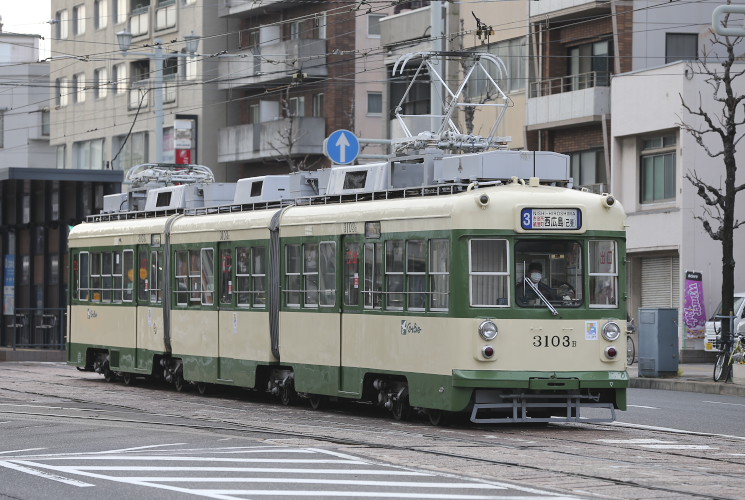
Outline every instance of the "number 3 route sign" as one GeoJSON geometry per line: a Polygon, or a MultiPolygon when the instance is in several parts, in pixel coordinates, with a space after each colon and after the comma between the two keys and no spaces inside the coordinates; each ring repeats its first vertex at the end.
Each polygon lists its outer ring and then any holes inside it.
{"type": "Polygon", "coordinates": [[[359,141],[355,134],[348,130],[341,129],[332,133],[328,138],[324,140],[324,154],[335,163],[340,164],[348,164],[353,162],[359,154],[360,150],[359,141]]]}

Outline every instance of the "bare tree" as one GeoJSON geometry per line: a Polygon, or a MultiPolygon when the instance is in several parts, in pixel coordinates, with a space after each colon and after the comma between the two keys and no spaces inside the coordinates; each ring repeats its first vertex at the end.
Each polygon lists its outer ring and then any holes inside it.
{"type": "MultiPolygon", "coordinates": [[[[723,37],[713,34],[711,40],[713,49],[724,51],[724,57],[715,58],[716,63],[708,64],[705,59],[698,63],[700,73],[712,90],[712,99],[704,100],[699,93],[698,104],[686,103],[681,94],[682,107],[698,122],[694,124],[681,120],[680,127],[692,136],[709,157],[722,159],[724,166],[724,184],[714,185],[707,182],[693,169],[684,176],[697,190],[697,194],[704,201],[703,214],[694,218],[700,220],[706,233],[714,240],[722,243],[722,286],[721,290],[723,314],[732,314],[734,307],[734,276],[735,264],[733,243],[735,230],[745,222],[735,219],[735,203],[737,193],[745,189],[745,184],[736,185],[737,161],[735,155],[737,146],[744,134],[739,128],[745,121],[745,109],[741,105],[745,95],[740,94],[733,88],[735,81],[745,73],[745,67],[735,64],[738,60],[735,54],[735,47],[743,39],[730,37],[723,37]]],[[[722,321],[723,338],[730,338],[729,322],[722,321]]]]}
{"type": "Polygon", "coordinates": [[[290,85],[285,90],[284,94],[280,98],[280,106],[282,113],[287,119],[284,126],[277,132],[276,140],[272,140],[268,141],[268,145],[276,154],[276,161],[285,163],[288,165],[290,172],[295,172],[307,170],[313,170],[319,167],[324,159],[308,154],[300,156],[295,153],[297,146],[301,141],[305,134],[299,133],[299,125],[297,119],[297,110],[291,108],[289,96],[290,85]]]}

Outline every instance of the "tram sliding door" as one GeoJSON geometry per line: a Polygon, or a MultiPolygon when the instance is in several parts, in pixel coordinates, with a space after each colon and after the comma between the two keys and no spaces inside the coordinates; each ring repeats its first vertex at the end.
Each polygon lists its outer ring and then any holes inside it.
{"type": "Polygon", "coordinates": [[[363,313],[363,260],[364,240],[361,235],[345,235],[342,239],[342,293],[339,388],[342,393],[360,394],[364,373],[361,369],[360,354],[364,346],[365,317],[363,313]]]}
{"type": "Polygon", "coordinates": [[[137,295],[137,326],[135,370],[150,373],[152,369],[154,356],[165,351],[164,331],[162,302],[163,296],[163,252],[160,246],[138,245],[138,264],[136,269],[138,286],[137,295]]]}

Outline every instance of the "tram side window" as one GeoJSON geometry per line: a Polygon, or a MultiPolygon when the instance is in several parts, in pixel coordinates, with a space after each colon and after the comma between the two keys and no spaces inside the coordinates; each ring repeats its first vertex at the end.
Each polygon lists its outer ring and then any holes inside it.
{"type": "Polygon", "coordinates": [[[346,243],[344,259],[344,304],[350,306],[355,306],[359,305],[360,275],[360,243],[346,243]]]}
{"type": "Polygon", "coordinates": [[[114,255],[112,252],[102,252],[101,281],[102,285],[101,298],[102,302],[108,303],[112,302],[112,282],[114,255]]]}
{"type": "Polygon", "coordinates": [[[295,307],[300,307],[301,280],[302,261],[301,256],[301,245],[298,244],[286,245],[286,301],[288,306],[295,307]]]}
{"type": "Polygon", "coordinates": [[[336,299],[336,242],[321,242],[319,246],[319,300],[318,304],[323,307],[331,307],[335,305],[336,299]]]}
{"type": "Polygon", "coordinates": [[[386,309],[401,310],[404,306],[404,244],[403,240],[390,240],[385,243],[386,250],[385,267],[387,296],[386,297],[386,309]]]}
{"type": "Polygon", "coordinates": [[[123,255],[122,291],[122,300],[125,302],[133,302],[134,271],[134,250],[124,250],[123,255]]]}
{"type": "Polygon", "coordinates": [[[141,304],[145,304],[148,299],[148,291],[150,286],[152,286],[152,277],[148,277],[148,271],[149,265],[147,253],[144,249],[140,255],[140,259],[138,273],[139,280],[138,285],[138,300],[141,304]]]}
{"type": "Polygon", "coordinates": [[[590,295],[590,307],[597,308],[613,308],[618,306],[618,275],[616,242],[611,240],[591,240],[589,243],[589,273],[590,295]]]}
{"type": "Polygon", "coordinates": [[[430,306],[432,310],[448,310],[449,306],[449,274],[450,270],[449,247],[449,241],[445,239],[434,239],[430,241],[430,257],[429,261],[430,269],[429,273],[431,301],[430,306]]]}
{"type": "Polygon", "coordinates": [[[303,269],[304,303],[305,307],[318,305],[318,260],[318,244],[303,244],[303,251],[304,258],[303,269]]]}
{"type": "Polygon", "coordinates": [[[250,247],[240,247],[236,249],[236,286],[235,290],[237,301],[237,305],[240,307],[250,307],[250,247]]]}
{"type": "Polygon", "coordinates": [[[91,260],[90,273],[92,301],[97,302],[101,302],[101,253],[95,252],[91,254],[91,260]]]}
{"type": "Polygon", "coordinates": [[[252,262],[253,266],[251,278],[252,282],[253,298],[253,306],[262,308],[266,306],[266,248],[261,246],[252,247],[252,262]]]}
{"type": "Polygon", "coordinates": [[[150,302],[153,304],[158,304],[162,303],[163,266],[161,257],[162,253],[159,251],[152,251],[150,255],[150,269],[148,286],[150,294],[150,302]]]}
{"type": "Polygon", "coordinates": [[[231,304],[232,300],[232,256],[231,254],[232,250],[228,248],[225,248],[220,251],[220,304],[231,304]]]}
{"type": "Polygon", "coordinates": [[[406,263],[406,275],[407,287],[408,309],[415,310],[424,310],[426,306],[426,240],[407,240],[406,263]]]}
{"type": "Polygon", "coordinates": [[[509,306],[509,276],[507,240],[495,239],[471,239],[469,249],[470,305],[476,307],[509,306]]]}
{"type": "Polygon", "coordinates": [[[200,289],[201,293],[201,303],[204,305],[210,305],[214,303],[214,250],[210,248],[201,249],[200,289]]]}
{"type": "Polygon", "coordinates": [[[189,289],[188,262],[188,252],[184,250],[180,250],[175,252],[175,268],[176,288],[175,292],[176,296],[176,304],[184,306],[188,304],[189,297],[188,293],[189,289]]]}
{"type": "Polygon", "coordinates": [[[79,255],[78,271],[79,275],[79,290],[78,299],[81,301],[89,301],[90,283],[90,270],[89,266],[90,256],[89,252],[81,252],[79,255]]]}
{"type": "Polygon", "coordinates": [[[368,309],[380,309],[382,306],[384,271],[384,262],[383,264],[384,249],[382,243],[365,243],[364,268],[364,285],[363,289],[364,303],[364,307],[368,309]]]}

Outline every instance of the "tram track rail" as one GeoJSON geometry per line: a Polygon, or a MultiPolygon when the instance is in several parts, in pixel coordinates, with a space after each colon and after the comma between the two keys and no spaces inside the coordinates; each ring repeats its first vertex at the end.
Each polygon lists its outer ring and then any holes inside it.
{"type": "MultiPolygon", "coordinates": [[[[604,474],[565,470],[558,466],[535,465],[522,460],[498,459],[477,454],[447,451],[446,448],[489,451],[500,450],[513,453],[546,450],[568,462],[588,459],[620,467],[638,466],[638,458],[604,457],[595,452],[608,446],[587,441],[570,433],[592,429],[618,433],[623,428],[600,424],[561,424],[551,429],[563,429],[559,435],[531,426],[503,426],[478,429],[459,427],[444,429],[425,426],[416,422],[401,424],[388,420],[375,421],[375,415],[364,414],[355,408],[337,408],[324,413],[296,407],[284,407],[276,403],[260,400],[246,401],[220,395],[220,403],[198,400],[196,394],[182,393],[164,394],[167,390],[152,386],[159,394],[158,403],[176,405],[179,409],[172,412],[145,407],[152,404],[152,397],[140,404],[102,401],[101,389],[97,385],[79,383],[89,381],[106,385],[106,396],[144,393],[145,387],[130,388],[91,379],[80,379],[72,376],[63,381],[36,380],[40,385],[35,388],[4,388],[0,390],[0,397],[14,395],[20,400],[29,396],[36,398],[59,398],[63,404],[28,403],[27,405],[66,411],[67,414],[44,411],[23,410],[0,404],[0,415],[19,415],[35,418],[55,418],[140,426],[171,427],[244,436],[248,433],[258,434],[268,441],[311,440],[331,446],[349,447],[359,454],[374,458],[380,451],[448,458],[455,461],[563,476],[567,480],[597,481],[620,488],[643,489],[647,495],[653,491],[665,495],[678,495],[690,498],[708,498],[735,499],[739,496],[721,496],[652,484],[631,478],[619,478],[604,474]],[[291,431],[273,426],[238,421],[250,413],[261,419],[272,419],[270,413],[290,415],[296,427],[291,431]],[[227,416],[188,414],[195,411],[194,406],[199,410],[225,412],[227,416]],[[71,393],[73,388],[78,395],[59,395],[59,388],[71,393]],[[492,432],[500,433],[505,439],[497,441],[491,436],[492,432]],[[152,418],[136,418],[128,413],[144,414],[152,418]],[[342,436],[338,432],[355,433],[355,438],[342,436]],[[537,448],[532,438],[540,438],[543,444],[537,448]],[[362,423],[349,422],[350,419],[365,419],[362,423]],[[384,442],[393,435],[398,439],[393,442],[384,442]],[[79,393],[94,389],[89,395],[79,393]],[[82,405],[78,407],[63,406],[66,404],[82,405]],[[249,403],[251,408],[238,407],[249,403]]],[[[673,456],[695,461],[689,465],[673,467],[665,463],[656,466],[660,470],[697,476],[738,478],[742,475],[717,466],[713,472],[703,470],[701,463],[742,465],[734,460],[665,451],[644,450],[650,455],[673,456]]],[[[658,430],[653,435],[668,434],[672,431],[658,430]]],[[[29,375],[25,370],[18,370],[18,375],[29,375]]],[[[696,437],[710,437],[702,433],[696,437]]]]}

